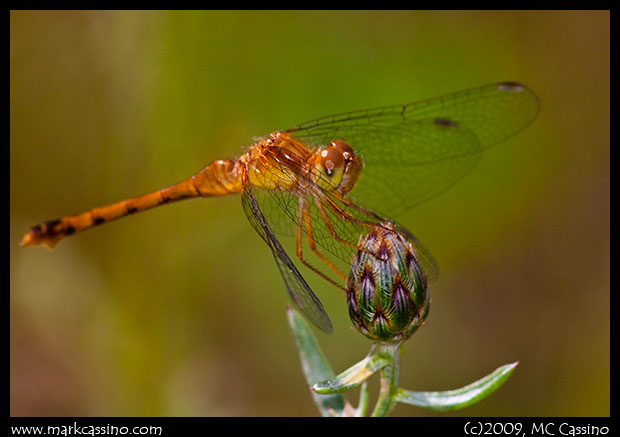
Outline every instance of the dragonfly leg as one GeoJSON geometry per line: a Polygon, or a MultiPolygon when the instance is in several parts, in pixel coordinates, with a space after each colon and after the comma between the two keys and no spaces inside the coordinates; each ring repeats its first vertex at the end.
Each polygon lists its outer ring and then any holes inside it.
{"type": "MultiPolygon", "coordinates": [[[[428,277],[432,280],[436,278],[439,274],[439,268],[436,261],[428,251],[421,244],[418,239],[405,228],[399,226],[397,231],[413,244],[420,258],[428,277]]],[[[357,210],[377,219],[376,225],[388,230],[394,232],[393,222],[384,218],[346,198],[340,193],[334,192],[330,193],[345,205],[349,207],[357,210]]],[[[368,224],[365,222],[360,222],[351,217],[350,221],[364,225],[368,224]]],[[[377,257],[377,255],[360,247],[359,249],[377,257]]],[[[346,221],[350,218],[343,216],[346,221]]],[[[351,216],[343,211],[341,213],[351,216]]],[[[338,208],[335,204],[333,208],[338,208]]]]}
{"type": "Polygon", "coordinates": [[[345,279],[344,275],[328,260],[317,250],[315,245],[311,227],[307,201],[304,197],[300,197],[297,212],[296,252],[297,257],[304,265],[335,286],[345,291],[344,287],[336,282],[304,259],[302,248],[303,235],[302,223],[303,221],[307,234],[309,247],[314,253],[344,281],[345,279]]]}
{"type": "Polygon", "coordinates": [[[375,213],[369,210],[358,205],[354,202],[345,197],[336,190],[331,193],[334,197],[345,205],[349,207],[357,210],[375,219],[380,223],[386,220],[375,213]]]}
{"type": "MultiPolygon", "coordinates": [[[[358,245],[343,239],[337,234],[328,218],[326,213],[321,203],[316,198],[315,200],[316,207],[319,211],[326,226],[331,236],[338,241],[353,248],[357,250],[358,249],[358,245]]],[[[341,213],[346,214],[344,211],[341,213]]],[[[352,221],[354,220],[349,220],[352,221]]]]}
{"type": "MultiPolygon", "coordinates": [[[[320,212],[323,220],[331,236],[338,241],[351,247],[358,251],[362,251],[371,255],[378,257],[375,253],[358,245],[340,238],[333,228],[321,203],[318,199],[315,199],[316,205],[320,212]]],[[[356,219],[337,206],[331,199],[326,198],[326,205],[334,212],[345,220],[358,225],[365,226],[370,228],[381,225],[381,221],[377,222],[369,222],[356,219]]],[[[369,213],[377,217],[374,213],[369,213]]]]}
{"type": "Polygon", "coordinates": [[[325,204],[331,211],[342,219],[358,225],[370,228],[381,225],[384,220],[376,214],[361,207],[341,197],[336,197],[346,205],[370,215],[375,220],[369,221],[357,219],[337,205],[332,199],[327,196],[323,195],[321,200],[323,200],[325,204]]]}

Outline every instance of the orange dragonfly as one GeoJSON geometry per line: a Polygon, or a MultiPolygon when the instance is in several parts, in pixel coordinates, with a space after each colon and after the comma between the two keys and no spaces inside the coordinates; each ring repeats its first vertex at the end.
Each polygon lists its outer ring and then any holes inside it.
{"type": "Polygon", "coordinates": [[[278,240],[277,234],[294,236],[296,256],[301,263],[346,293],[344,270],[358,250],[358,239],[374,226],[395,229],[409,238],[416,249],[419,262],[429,282],[438,276],[437,263],[412,234],[391,220],[393,216],[444,191],[465,175],[479,159],[482,151],[516,134],[532,122],[537,115],[539,103],[536,95],[524,85],[514,82],[501,82],[412,103],[337,114],[303,123],[289,129],[275,132],[251,145],[237,160],[216,160],[191,177],[173,186],[76,215],[44,222],[31,228],[23,238],[21,245],[43,244],[52,247],[63,238],[128,215],[182,199],[220,196],[241,193],[243,208],[250,222],[271,250],[290,296],[299,309],[324,332],[332,332],[331,322],[324,308],[278,240]],[[310,260],[304,250],[304,241],[318,265],[310,260]]]}

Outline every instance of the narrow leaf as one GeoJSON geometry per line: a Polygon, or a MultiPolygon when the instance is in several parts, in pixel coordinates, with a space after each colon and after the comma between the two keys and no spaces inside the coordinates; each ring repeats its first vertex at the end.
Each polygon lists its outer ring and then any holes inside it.
{"type": "Polygon", "coordinates": [[[317,393],[340,393],[355,388],[361,384],[375,372],[381,369],[391,362],[389,353],[383,352],[379,352],[368,356],[364,359],[343,372],[334,378],[330,379],[314,384],[311,388],[317,393]]]}
{"type": "Polygon", "coordinates": [[[436,392],[417,392],[399,389],[396,400],[400,402],[434,410],[454,410],[463,408],[478,402],[492,393],[504,383],[519,363],[515,362],[500,367],[490,374],[471,384],[455,390],[436,392]]]}
{"type": "MultiPolygon", "coordinates": [[[[334,373],[322,352],[315,337],[310,330],[304,318],[295,310],[291,308],[287,308],[287,318],[294,335],[298,350],[303,372],[308,385],[311,386],[318,381],[329,379],[334,377],[334,373]]],[[[340,415],[345,407],[345,401],[343,396],[338,394],[320,395],[311,390],[313,399],[322,416],[340,415]]]]}

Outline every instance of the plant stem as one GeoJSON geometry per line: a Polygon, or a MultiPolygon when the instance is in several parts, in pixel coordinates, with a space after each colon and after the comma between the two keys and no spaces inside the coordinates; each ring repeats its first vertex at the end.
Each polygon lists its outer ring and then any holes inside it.
{"type": "Polygon", "coordinates": [[[380,390],[378,400],[371,417],[385,417],[390,415],[396,404],[396,397],[398,393],[398,389],[400,370],[400,344],[380,344],[376,343],[372,348],[380,351],[388,353],[390,357],[390,363],[381,369],[380,374],[380,390]]]}

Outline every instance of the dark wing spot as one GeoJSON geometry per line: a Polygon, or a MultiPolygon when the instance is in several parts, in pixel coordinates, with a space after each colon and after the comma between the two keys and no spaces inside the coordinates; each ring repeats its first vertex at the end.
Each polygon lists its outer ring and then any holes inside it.
{"type": "Polygon", "coordinates": [[[73,226],[69,225],[67,225],[63,231],[64,234],[66,235],[70,235],[74,233],[75,232],[75,228],[73,226]]]}
{"type": "Polygon", "coordinates": [[[459,123],[455,121],[450,119],[444,118],[436,118],[433,122],[435,125],[443,127],[457,127],[459,123]]]}

